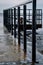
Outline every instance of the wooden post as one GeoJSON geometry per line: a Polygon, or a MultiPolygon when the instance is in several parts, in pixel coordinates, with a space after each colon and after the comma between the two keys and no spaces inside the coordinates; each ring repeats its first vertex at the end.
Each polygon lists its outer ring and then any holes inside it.
{"type": "Polygon", "coordinates": [[[24,11],[23,9],[24,16],[23,14],[24,18],[24,52],[26,55],[26,5],[24,5],[24,11]]]}
{"type": "Polygon", "coordinates": [[[5,25],[8,30],[7,22],[9,21],[7,21],[8,17],[8,10],[5,10],[5,25]]]}
{"type": "Polygon", "coordinates": [[[10,33],[10,8],[8,11],[8,30],[10,33]]]}
{"type": "Polygon", "coordinates": [[[3,18],[4,16],[3,20],[4,22],[3,23],[5,27],[5,10],[3,10],[3,18]]]}
{"type": "Polygon", "coordinates": [[[14,38],[16,38],[16,8],[14,8],[14,38]]]}
{"type": "Polygon", "coordinates": [[[11,33],[13,36],[13,9],[11,9],[11,33]]]}
{"type": "Polygon", "coordinates": [[[18,44],[20,47],[20,7],[18,7],[18,44]]]}
{"type": "Polygon", "coordinates": [[[42,8],[41,10],[41,28],[42,26],[42,8]]]}
{"type": "Polygon", "coordinates": [[[33,7],[32,18],[32,62],[36,62],[36,0],[33,0],[33,7]]]}

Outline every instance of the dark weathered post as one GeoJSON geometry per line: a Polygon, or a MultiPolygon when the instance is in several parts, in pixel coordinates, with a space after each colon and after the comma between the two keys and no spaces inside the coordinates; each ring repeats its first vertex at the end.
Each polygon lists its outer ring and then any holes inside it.
{"type": "Polygon", "coordinates": [[[3,19],[4,23],[3,23],[5,27],[5,10],[3,10],[3,19]]]}
{"type": "Polygon", "coordinates": [[[4,23],[6,27],[6,10],[4,10],[4,14],[5,18],[4,16],[4,23]]]}
{"type": "Polygon", "coordinates": [[[8,14],[8,10],[5,10],[5,24],[6,28],[8,28],[7,25],[8,14]]]}
{"type": "Polygon", "coordinates": [[[36,62],[36,0],[33,0],[33,8],[32,19],[32,62],[36,62]]]}
{"type": "Polygon", "coordinates": [[[42,26],[42,8],[41,10],[41,28],[42,26]]]}
{"type": "Polygon", "coordinates": [[[14,8],[14,38],[16,38],[16,8],[14,8]]]}
{"type": "Polygon", "coordinates": [[[8,10],[6,10],[6,17],[5,15],[6,19],[6,27],[8,31],[8,10]]]}
{"type": "Polygon", "coordinates": [[[11,33],[13,36],[13,9],[11,9],[11,33]]]}
{"type": "Polygon", "coordinates": [[[8,23],[7,21],[8,25],[8,30],[10,33],[10,8],[8,11],[8,23]]]}
{"type": "Polygon", "coordinates": [[[10,33],[11,31],[11,8],[10,10],[10,33]]]}
{"type": "Polygon", "coordinates": [[[20,7],[18,7],[18,44],[20,47],[20,7]]]}
{"type": "Polygon", "coordinates": [[[26,55],[26,5],[24,5],[23,13],[25,14],[23,14],[24,18],[24,52],[26,55]]]}
{"type": "Polygon", "coordinates": [[[10,8],[9,10],[9,33],[10,31],[10,8]]]}

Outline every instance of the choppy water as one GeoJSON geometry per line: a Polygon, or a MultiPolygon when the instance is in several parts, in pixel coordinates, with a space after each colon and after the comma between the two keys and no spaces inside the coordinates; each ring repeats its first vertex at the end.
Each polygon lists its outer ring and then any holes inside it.
{"type": "MultiPolygon", "coordinates": [[[[23,55],[23,51],[19,52],[18,49],[17,45],[15,45],[15,42],[13,36],[11,36],[10,32],[9,34],[7,30],[4,30],[7,28],[4,28],[3,23],[3,15],[1,15],[0,18],[0,62],[4,61],[8,62],[9,61],[19,61],[24,59],[23,55]]],[[[36,59],[40,62],[42,63],[43,61],[43,35],[37,35],[37,39],[36,48],[37,46],[36,53],[36,59]]],[[[32,39],[31,35],[29,36],[27,36],[27,57],[25,58],[29,61],[32,61],[32,44],[31,40],[32,42],[31,37],[32,39]]],[[[23,44],[22,40],[23,38],[21,36],[21,43],[22,41],[21,45],[21,49],[23,49],[23,45],[22,42],[23,44]]],[[[16,65],[15,62],[14,64],[10,64],[12,65],[16,65]]],[[[3,62],[2,64],[4,64],[3,62]]],[[[16,38],[16,40],[17,40],[17,39],[16,38]]],[[[1,65],[1,62],[0,64],[1,65]]],[[[30,64],[29,63],[29,65],[30,65],[30,64]]]]}

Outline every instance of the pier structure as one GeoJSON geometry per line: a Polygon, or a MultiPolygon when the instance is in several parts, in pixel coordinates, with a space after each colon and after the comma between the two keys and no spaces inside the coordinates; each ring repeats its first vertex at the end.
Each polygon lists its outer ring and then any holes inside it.
{"type": "Polygon", "coordinates": [[[42,9],[36,9],[36,0],[32,0],[32,1],[27,2],[23,4],[18,5],[11,8],[7,9],[3,11],[4,17],[4,25],[7,29],[9,33],[11,33],[12,36],[13,34],[15,39],[18,38],[18,44],[20,48],[21,42],[20,41],[21,33],[19,32],[23,31],[23,36],[22,34],[23,38],[23,43],[24,47],[23,45],[24,49],[24,52],[26,56],[27,50],[27,45],[26,47],[27,43],[26,36],[26,31],[31,29],[32,31],[32,62],[36,62],[36,29],[41,28],[42,28],[42,9]],[[29,6],[27,10],[27,5],[31,5],[29,4],[32,3],[32,9],[29,9],[29,6]],[[21,8],[21,6],[22,6],[22,7],[21,8]],[[28,12],[28,13],[27,14],[27,12],[28,12]],[[20,23],[20,21],[21,21],[21,22],[20,23]],[[19,31],[17,31],[17,30],[18,30],[19,31]],[[17,33],[18,32],[18,35],[17,33]],[[18,36],[18,37],[17,38],[17,36],[18,36]]]}

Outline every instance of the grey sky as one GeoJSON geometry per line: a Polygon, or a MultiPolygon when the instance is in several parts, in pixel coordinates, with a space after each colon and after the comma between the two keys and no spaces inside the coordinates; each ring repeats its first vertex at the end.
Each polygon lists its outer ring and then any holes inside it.
{"type": "MultiPolygon", "coordinates": [[[[15,6],[15,5],[20,3],[23,2],[30,1],[28,0],[0,0],[0,12],[3,12],[3,9],[15,6]]],[[[37,0],[37,8],[39,8],[43,9],[43,0],[37,0]]],[[[29,7],[30,7],[30,6],[29,5],[29,7]]]]}

